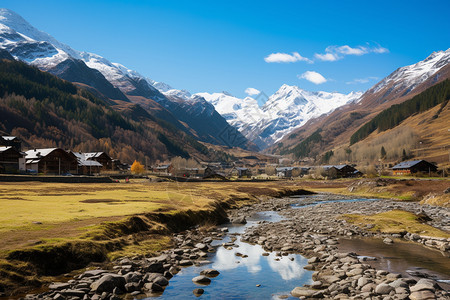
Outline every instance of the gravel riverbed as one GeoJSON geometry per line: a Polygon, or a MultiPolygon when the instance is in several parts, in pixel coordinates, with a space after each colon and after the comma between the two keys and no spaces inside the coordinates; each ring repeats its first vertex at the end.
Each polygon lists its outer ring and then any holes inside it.
{"type": "MultiPolygon", "coordinates": [[[[309,259],[305,269],[314,271],[311,284],[294,288],[291,292],[291,296],[305,299],[450,299],[450,294],[440,283],[428,278],[404,278],[399,274],[373,268],[367,261],[368,257],[360,257],[357,253],[347,252],[343,253],[338,250],[339,237],[366,237],[381,238],[386,243],[391,243],[398,239],[403,239],[439,250],[448,258],[450,251],[450,240],[433,238],[407,232],[390,235],[371,232],[369,226],[362,228],[352,225],[337,217],[344,213],[371,214],[397,209],[425,214],[430,217],[429,224],[447,231],[450,229],[450,213],[448,209],[440,207],[426,206],[411,202],[399,202],[388,200],[341,202],[326,202],[330,200],[343,200],[349,198],[333,195],[323,194],[312,197],[286,198],[266,200],[254,205],[228,212],[231,223],[245,223],[248,216],[257,211],[276,211],[284,218],[278,222],[259,221],[255,226],[249,227],[240,237],[242,241],[252,244],[259,244],[268,252],[274,252],[280,257],[293,253],[301,254],[309,259]],[[300,203],[301,208],[292,206],[300,203]]],[[[194,265],[200,266],[208,263],[208,254],[217,250],[211,243],[215,240],[222,239],[227,233],[227,227],[214,227],[207,231],[195,228],[173,236],[175,248],[162,252],[159,257],[125,257],[113,262],[113,266],[108,269],[87,270],[67,282],[54,282],[46,293],[26,295],[26,299],[84,300],[91,299],[132,299],[158,295],[162,293],[172,277],[182,268],[194,265]]],[[[192,280],[206,285],[213,280],[220,280],[217,270],[206,268],[192,280]]],[[[233,248],[236,237],[232,236],[231,241],[219,247],[233,248]]],[[[201,297],[204,289],[198,288],[192,291],[195,296],[201,297]]]]}

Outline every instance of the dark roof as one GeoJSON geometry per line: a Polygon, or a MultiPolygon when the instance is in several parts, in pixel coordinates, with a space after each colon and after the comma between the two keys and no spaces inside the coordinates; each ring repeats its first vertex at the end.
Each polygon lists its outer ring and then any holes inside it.
{"type": "Polygon", "coordinates": [[[412,167],[416,165],[421,162],[426,162],[424,163],[430,164],[430,163],[424,160],[414,160],[410,161],[405,161],[398,164],[391,168],[394,169],[407,169],[412,167]]]}
{"type": "Polygon", "coordinates": [[[240,167],[235,167],[236,170],[240,171],[244,171],[248,170],[248,168],[240,167]]]}
{"type": "Polygon", "coordinates": [[[352,167],[346,164],[341,164],[343,165],[328,165],[320,166],[324,169],[327,170],[333,168],[337,169],[338,170],[344,169],[343,168],[348,166],[350,167],[352,167]]]}

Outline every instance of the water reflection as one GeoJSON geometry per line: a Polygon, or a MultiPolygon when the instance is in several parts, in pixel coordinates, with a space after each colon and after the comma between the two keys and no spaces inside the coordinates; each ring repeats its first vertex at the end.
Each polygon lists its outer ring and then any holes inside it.
{"type": "Polygon", "coordinates": [[[263,262],[267,263],[271,270],[278,273],[280,277],[284,280],[301,279],[307,271],[302,268],[307,264],[307,259],[299,255],[293,255],[278,257],[274,253],[270,253],[269,256],[261,256],[265,252],[260,245],[252,245],[240,242],[237,242],[238,248],[233,248],[232,250],[228,250],[223,247],[219,248],[216,254],[215,260],[212,267],[216,269],[227,270],[235,269],[239,267],[245,267],[249,273],[257,273],[263,270],[262,266],[263,262]],[[249,257],[242,258],[236,255],[236,253],[246,254],[249,257]]]}
{"type": "MultiPolygon", "coordinates": [[[[240,237],[236,236],[235,247],[229,250],[222,246],[218,246],[217,251],[207,258],[211,263],[198,267],[194,266],[183,269],[170,280],[169,285],[158,299],[196,299],[192,292],[197,286],[192,282],[192,278],[198,275],[200,271],[206,268],[213,268],[219,270],[220,275],[212,280],[210,285],[202,287],[206,292],[200,298],[205,299],[279,299],[282,295],[291,299],[296,299],[290,296],[290,291],[297,286],[301,286],[312,282],[311,278],[312,272],[302,269],[307,263],[307,259],[299,255],[290,254],[289,256],[277,257],[274,252],[266,256],[261,255],[265,252],[260,245],[251,245],[240,241],[240,237]],[[238,252],[248,257],[235,256],[238,252]]],[[[222,241],[213,241],[216,246],[229,241],[233,233],[243,233],[246,228],[256,225],[261,220],[272,222],[279,222],[282,218],[277,212],[261,212],[255,214],[247,219],[248,223],[244,225],[228,225],[229,233],[222,241]]]]}

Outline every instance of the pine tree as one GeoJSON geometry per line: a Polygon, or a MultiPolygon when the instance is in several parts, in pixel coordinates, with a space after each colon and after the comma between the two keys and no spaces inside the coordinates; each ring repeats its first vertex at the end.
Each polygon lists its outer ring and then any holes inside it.
{"type": "Polygon", "coordinates": [[[387,154],[385,149],[383,145],[381,148],[381,154],[380,152],[381,156],[381,159],[385,159],[386,158],[386,154],[387,154]]]}
{"type": "Polygon", "coordinates": [[[405,149],[403,149],[402,154],[402,161],[404,161],[408,159],[408,157],[406,153],[405,149]]]}

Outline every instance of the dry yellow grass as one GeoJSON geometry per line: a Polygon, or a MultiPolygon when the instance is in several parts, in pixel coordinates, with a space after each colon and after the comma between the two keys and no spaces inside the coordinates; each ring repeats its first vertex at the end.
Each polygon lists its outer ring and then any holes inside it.
{"type": "Polygon", "coordinates": [[[376,225],[371,230],[385,233],[397,233],[405,231],[422,235],[445,238],[449,238],[450,234],[426,224],[421,223],[420,217],[410,212],[399,210],[390,211],[367,216],[368,215],[347,214],[342,216],[346,221],[362,227],[369,224],[372,224],[376,225]]]}

